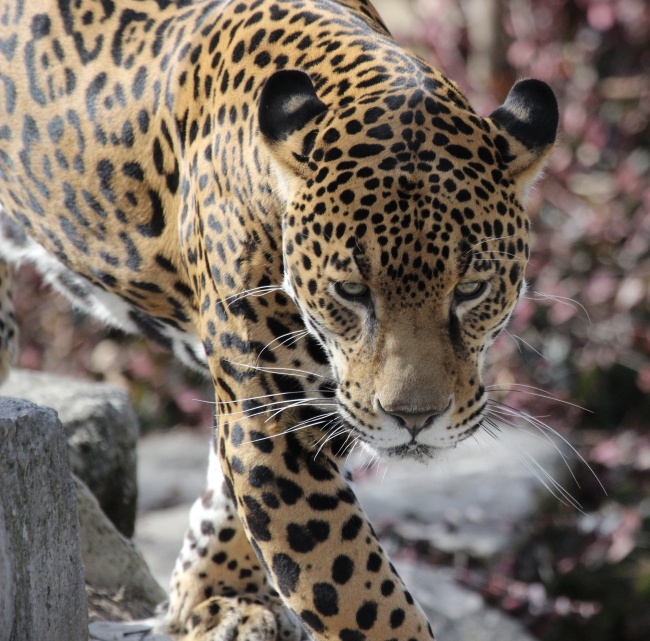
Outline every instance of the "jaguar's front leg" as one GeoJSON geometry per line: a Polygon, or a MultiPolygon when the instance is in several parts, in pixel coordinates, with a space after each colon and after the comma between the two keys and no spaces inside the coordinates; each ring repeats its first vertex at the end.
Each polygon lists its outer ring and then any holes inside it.
{"type": "Polygon", "coordinates": [[[234,421],[227,416],[220,416],[218,428],[218,446],[228,484],[252,546],[285,603],[300,619],[315,639],[345,641],[423,640],[434,638],[428,622],[394,570],[341,471],[338,460],[326,446],[320,450],[311,446],[315,437],[293,431],[290,422],[272,422],[255,416],[234,421]],[[263,450],[254,445],[261,432],[273,437],[263,450]]]}
{"type": "Polygon", "coordinates": [[[164,630],[178,635],[186,641],[234,638],[236,636],[245,641],[274,641],[277,637],[287,641],[299,641],[306,636],[302,626],[285,606],[269,582],[265,572],[250,544],[227,490],[218,458],[211,447],[210,465],[207,488],[201,497],[197,499],[191,510],[189,527],[171,579],[169,602],[165,605],[164,630]]]}

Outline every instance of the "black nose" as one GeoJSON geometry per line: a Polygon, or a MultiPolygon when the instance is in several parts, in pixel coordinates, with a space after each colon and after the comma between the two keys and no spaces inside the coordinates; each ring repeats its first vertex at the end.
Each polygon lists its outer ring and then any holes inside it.
{"type": "Polygon", "coordinates": [[[444,409],[431,409],[415,412],[406,411],[399,409],[387,409],[382,406],[378,398],[377,403],[381,411],[396,418],[398,422],[410,432],[414,438],[423,430],[431,426],[435,419],[446,412],[452,404],[451,397],[444,409]]]}

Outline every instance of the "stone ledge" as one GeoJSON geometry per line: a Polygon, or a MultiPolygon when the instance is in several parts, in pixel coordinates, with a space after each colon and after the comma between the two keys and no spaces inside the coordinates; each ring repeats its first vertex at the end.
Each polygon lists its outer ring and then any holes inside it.
{"type": "Polygon", "coordinates": [[[139,431],[138,424],[127,391],[110,385],[90,382],[45,373],[13,369],[8,379],[0,388],[0,394],[28,400],[39,405],[53,408],[57,413],[67,435],[69,464],[71,471],[85,483],[98,500],[102,509],[121,533],[128,537],[133,535],[137,502],[136,447],[139,431]]]}
{"type": "Polygon", "coordinates": [[[0,398],[0,518],[0,620],[2,624],[2,637],[17,641],[82,641],[88,638],[86,597],[80,551],[80,536],[74,485],[70,476],[67,458],[65,433],[53,410],[37,406],[27,401],[10,398],[0,398]]]}
{"type": "Polygon", "coordinates": [[[89,490],[80,480],[75,478],[78,511],[81,530],[81,552],[92,620],[103,619],[110,616],[119,620],[140,618],[152,615],[157,605],[164,601],[167,595],[152,576],[141,554],[132,542],[119,533],[102,511],[96,499],[89,490]]]}

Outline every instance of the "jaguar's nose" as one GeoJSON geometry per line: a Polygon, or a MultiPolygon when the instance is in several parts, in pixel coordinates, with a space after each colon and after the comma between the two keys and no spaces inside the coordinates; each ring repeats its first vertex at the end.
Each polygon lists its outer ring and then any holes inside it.
{"type": "Polygon", "coordinates": [[[408,430],[414,438],[422,431],[432,426],[436,419],[447,412],[453,402],[450,397],[444,409],[432,408],[421,411],[407,411],[397,408],[384,408],[378,398],[377,403],[380,411],[395,418],[400,425],[408,430]]]}

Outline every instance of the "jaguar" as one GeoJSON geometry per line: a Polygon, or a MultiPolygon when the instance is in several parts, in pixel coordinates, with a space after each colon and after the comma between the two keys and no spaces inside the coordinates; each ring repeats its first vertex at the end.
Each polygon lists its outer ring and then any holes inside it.
{"type": "Polygon", "coordinates": [[[0,365],[5,373],[16,350],[17,332],[11,297],[13,265],[31,261],[77,307],[125,331],[141,333],[213,380],[217,406],[206,490],[191,509],[189,529],[172,577],[168,603],[160,615],[161,627],[183,639],[314,639],[320,641],[422,641],[433,638],[431,627],[391,563],[353,493],[343,463],[356,446],[384,457],[426,461],[480,431],[488,398],[481,376],[486,351],[506,324],[522,290],[529,253],[529,223],[522,203],[553,149],[558,123],[558,106],[549,85],[530,78],[516,82],[502,105],[486,117],[476,114],[455,83],[395,41],[368,0],[4,0],[0,4],[0,202],[0,365]]]}

